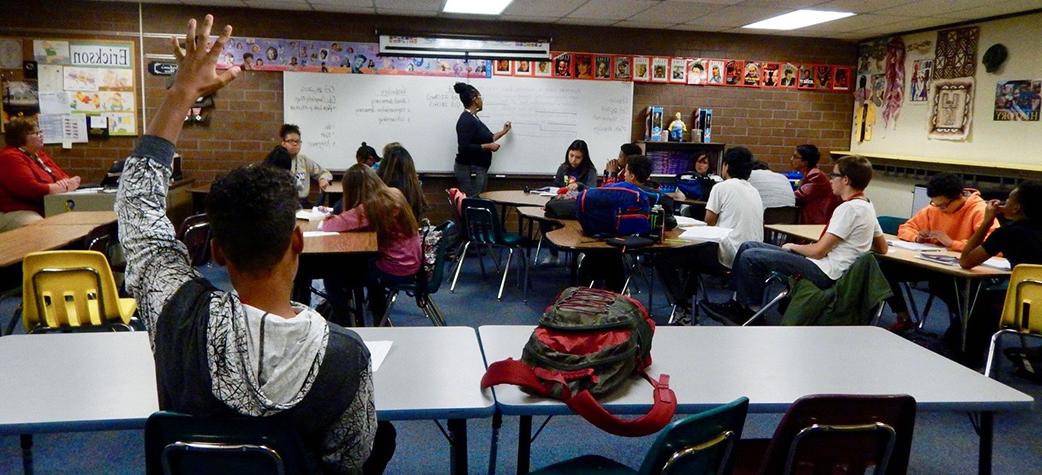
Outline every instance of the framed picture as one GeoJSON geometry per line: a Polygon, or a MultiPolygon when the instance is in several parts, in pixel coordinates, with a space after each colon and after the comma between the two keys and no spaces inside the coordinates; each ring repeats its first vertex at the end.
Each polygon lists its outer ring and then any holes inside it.
{"type": "Polygon", "coordinates": [[[633,58],[633,79],[637,82],[648,82],[651,78],[651,71],[649,57],[637,56],[633,58]]]}
{"type": "Polygon", "coordinates": [[[707,75],[707,79],[706,83],[712,85],[724,85],[724,74],[725,62],[722,60],[714,60],[708,60],[707,75]]]}
{"type": "Polygon", "coordinates": [[[778,87],[781,79],[781,65],[778,63],[764,63],[762,66],[761,81],[761,85],[765,87],[778,87]]]}
{"type": "Polygon", "coordinates": [[[834,76],[832,89],[838,91],[848,91],[851,89],[852,71],[852,67],[836,67],[834,70],[834,76]]]}
{"type": "Polygon", "coordinates": [[[706,59],[698,58],[688,60],[687,67],[688,71],[687,76],[687,83],[690,84],[701,85],[707,82],[706,59]]]}
{"type": "Polygon", "coordinates": [[[599,55],[594,57],[594,78],[600,80],[608,80],[612,79],[612,56],[607,56],[599,55]]]}
{"type": "Polygon", "coordinates": [[[532,76],[533,74],[531,63],[531,61],[514,61],[513,67],[514,69],[514,75],[519,76],[532,76]]]}
{"type": "Polygon", "coordinates": [[[498,76],[509,76],[513,75],[513,71],[512,64],[511,60],[503,59],[498,59],[493,61],[494,63],[494,74],[498,76]]]}
{"type": "Polygon", "coordinates": [[[762,80],[762,67],[760,62],[756,61],[745,62],[742,74],[742,79],[740,85],[748,87],[759,87],[762,80]]]}
{"type": "Polygon", "coordinates": [[[672,58],[670,61],[670,73],[669,82],[674,83],[687,83],[687,58],[672,58]]]}
{"type": "Polygon", "coordinates": [[[539,77],[551,77],[553,72],[552,64],[551,61],[532,61],[533,65],[532,65],[534,76],[539,77]]]}
{"type": "Polygon", "coordinates": [[[820,64],[815,67],[814,83],[815,89],[822,90],[830,90],[833,86],[833,67],[829,65],[820,64]]]}
{"type": "Polygon", "coordinates": [[[781,76],[778,87],[785,88],[795,88],[798,84],[798,67],[791,63],[785,63],[781,65],[781,76]]]}
{"type": "Polygon", "coordinates": [[[558,78],[573,78],[573,68],[572,57],[570,53],[561,53],[553,59],[554,64],[553,77],[558,78]]]}
{"type": "Polygon", "coordinates": [[[669,82],[669,62],[668,58],[656,57],[651,60],[651,82],[669,82]]]}
{"type": "Polygon", "coordinates": [[[582,54],[575,54],[575,79],[593,79],[593,63],[594,59],[592,55],[582,54]]]}
{"type": "Polygon", "coordinates": [[[814,77],[815,69],[813,64],[802,64],[799,66],[798,85],[798,89],[814,89],[815,82],[814,77]]]}
{"type": "Polygon", "coordinates": [[[726,60],[724,63],[724,84],[731,86],[737,86],[741,84],[744,71],[744,61],[736,60],[726,60]]]}
{"type": "Polygon", "coordinates": [[[633,79],[633,71],[632,58],[629,56],[613,56],[614,65],[613,70],[614,79],[627,81],[633,79]]]}

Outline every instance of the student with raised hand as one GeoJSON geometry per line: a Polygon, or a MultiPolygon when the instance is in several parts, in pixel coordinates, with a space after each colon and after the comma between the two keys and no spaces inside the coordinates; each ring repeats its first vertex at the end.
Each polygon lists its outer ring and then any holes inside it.
{"type": "Polygon", "coordinates": [[[756,241],[745,242],[739,249],[732,267],[732,283],[736,291],[735,299],[725,303],[703,303],[704,308],[715,316],[735,322],[744,322],[754,314],[754,309],[762,303],[765,279],[773,271],[789,276],[799,274],[821,289],[831,287],[861,255],[870,251],[885,254],[888,248],[887,243],[877,220],[873,206],[863,194],[872,178],[872,165],[865,157],[847,156],[836,161],[830,176],[833,193],[842,199],[842,203],[837,207],[820,239],[813,244],[798,244],[788,243],[781,247],[756,241]]]}
{"type": "Polygon", "coordinates": [[[824,224],[828,223],[833,211],[840,204],[840,199],[834,194],[828,176],[817,167],[821,157],[818,148],[812,144],[803,144],[797,146],[791,158],[791,165],[794,170],[802,173],[803,177],[794,191],[796,205],[800,208],[800,224],[824,224]]]}
{"type": "Polygon", "coordinates": [[[598,176],[597,170],[590,157],[588,146],[584,140],[574,140],[567,148],[564,161],[559,167],[555,174],[554,187],[567,187],[571,190],[579,190],[596,187],[598,176]]]}
{"type": "Polygon", "coordinates": [[[311,206],[307,199],[310,192],[310,182],[315,181],[321,190],[325,190],[332,181],[332,174],[317,163],[301,153],[302,144],[300,127],[293,124],[283,124],[280,129],[281,145],[286,148],[292,158],[291,171],[296,180],[296,186],[301,205],[305,207],[311,206]]]}
{"type": "MultiPolygon", "coordinates": [[[[319,227],[325,231],[344,231],[371,230],[376,232],[380,256],[370,267],[368,275],[369,305],[374,317],[374,325],[379,326],[386,308],[385,285],[411,282],[419,271],[422,263],[421,240],[418,230],[418,225],[410,206],[400,189],[387,186],[373,170],[362,164],[355,164],[346,171],[343,182],[345,192],[344,205],[347,209],[342,213],[327,217],[319,227]]],[[[326,278],[325,283],[335,310],[339,312],[347,308],[348,301],[343,278],[326,278]]],[[[395,149],[391,149],[391,156],[395,155],[395,149]]]]}
{"type": "Polygon", "coordinates": [[[206,47],[214,18],[208,14],[200,26],[191,19],[183,48],[173,41],[179,72],[125,166],[116,199],[120,238],[127,259],[126,285],[138,302],[138,314],[147,328],[154,352],[160,409],[202,416],[249,416],[273,418],[299,434],[309,462],[315,471],[342,472],[381,472],[394,451],[393,425],[381,422],[377,428],[369,354],[358,334],[326,322],[318,313],[289,299],[303,246],[303,233],[296,225],[297,191],[291,175],[268,166],[241,167],[214,182],[206,203],[213,237],[211,248],[215,261],[227,267],[235,292],[218,291],[191,266],[184,246],[177,241],[165,207],[175,143],[183,125],[184,113],[198,97],[213,93],[233,80],[240,72],[238,66],[218,73],[215,63],[233,30],[227,25],[208,51],[206,47]]]}
{"type": "Polygon", "coordinates": [[[395,141],[384,148],[384,157],[378,173],[379,178],[388,186],[399,190],[405,197],[412,211],[415,220],[421,219],[424,215],[428,206],[415,167],[415,163],[408,151],[395,141]]]}
{"type": "MultiPolygon", "coordinates": [[[[898,239],[905,241],[937,244],[953,251],[962,251],[966,242],[984,222],[987,204],[976,190],[965,187],[961,176],[949,173],[940,173],[929,178],[926,192],[931,202],[898,228],[898,239]]],[[[880,267],[890,284],[893,295],[887,302],[896,315],[896,321],[889,329],[899,332],[912,327],[903,293],[899,285],[903,281],[929,280],[930,291],[943,299],[950,308],[957,304],[956,295],[948,277],[891,261],[880,260],[880,267]]],[[[998,227],[998,222],[993,222],[988,232],[998,227]]]]}

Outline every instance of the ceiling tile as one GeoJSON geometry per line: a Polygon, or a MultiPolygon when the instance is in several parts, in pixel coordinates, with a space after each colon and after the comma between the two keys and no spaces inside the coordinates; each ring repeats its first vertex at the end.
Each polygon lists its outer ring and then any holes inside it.
{"type": "Polygon", "coordinates": [[[714,26],[724,28],[737,27],[752,23],[779,15],[787,12],[789,10],[773,8],[748,8],[740,6],[731,6],[695,19],[684,22],[686,24],[714,26]]]}
{"type": "MultiPolygon", "coordinates": [[[[267,0],[244,0],[247,6],[251,8],[285,10],[312,10],[312,8],[305,0],[289,1],[267,0]]],[[[209,4],[208,0],[205,4],[209,4]]]]}
{"type": "Polygon", "coordinates": [[[566,17],[558,20],[556,23],[564,24],[590,26],[609,26],[620,21],[616,19],[600,18],[578,18],[566,17]]]}
{"type": "Polygon", "coordinates": [[[744,0],[666,0],[669,1],[673,1],[685,3],[702,3],[727,6],[730,5],[735,5],[740,3],[744,0]]]}
{"type": "Polygon", "coordinates": [[[513,0],[504,11],[504,15],[536,17],[547,17],[560,18],[572,12],[588,1],[586,0],[513,0]]]}
{"type": "Polygon", "coordinates": [[[978,19],[1042,8],[1042,0],[1011,0],[1013,1],[994,2],[955,12],[964,18],[971,19],[978,19]]]}
{"type": "Polygon", "coordinates": [[[907,17],[870,14],[860,14],[854,16],[840,19],[816,25],[809,26],[795,31],[836,33],[861,30],[866,28],[879,27],[908,20],[907,17]]]}
{"type": "Polygon", "coordinates": [[[445,0],[373,0],[374,5],[379,13],[390,13],[394,11],[417,12],[425,12],[440,13],[445,0]]]}
{"type": "Polygon", "coordinates": [[[905,4],[914,3],[910,0],[833,0],[815,6],[815,9],[829,11],[842,11],[858,13],[865,13],[872,12],[905,4]]]}
{"type": "Polygon", "coordinates": [[[683,23],[693,19],[705,16],[725,8],[725,6],[704,3],[692,2],[687,2],[672,0],[666,0],[643,11],[627,19],[629,22],[666,23],[672,25],[672,24],[683,23]]]}
{"type": "Polygon", "coordinates": [[[559,18],[555,17],[529,16],[519,15],[504,15],[497,17],[497,20],[518,22],[547,24],[556,22],[555,21],[559,18]]]}
{"type": "Polygon", "coordinates": [[[958,18],[967,18],[958,15],[958,11],[981,6],[981,0],[930,0],[917,2],[876,11],[876,13],[888,15],[894,15],[914,17],[935,17],[958,18]]]}
{"type": "Polygon", "coordinates": [[[316,4],[312,2],[313,9],[317,11],[328,12],[346,13],[365,14],[375,14],[376,12],[375,8],[371,6],[366,7],[364,6],[340,5],[334,4],[316,4]]]}
{"type": "Polygon", "coordinates": [[[673,22],[652,22],[644,21],[641,19],[636,20],[624,20],[614,24],[615,27],[651,29],[669,29],[677,23],[673,22]]]}
{"type": "Polygon", "coordinates": [[[796,10],[806,8],[818,9],[817,5],[827,2],[829,0],[744,0],[739,5],[743,7],[769,7],[796,10]]]}
{"type": "Polygon", "coordinates": [[[725,29],[725,27],[714,26],[701,24],[678,24],[670,28],[671,30],[711,32],[717,32],[721,31],[725,29]]]}
{"type": "Polygon", "coordinates": [[[652,0],[591,0],[568,15],[567,18],[582,18],[611,19],[620,20],[629,18],[653,6],[659,2],[652,0]]]}

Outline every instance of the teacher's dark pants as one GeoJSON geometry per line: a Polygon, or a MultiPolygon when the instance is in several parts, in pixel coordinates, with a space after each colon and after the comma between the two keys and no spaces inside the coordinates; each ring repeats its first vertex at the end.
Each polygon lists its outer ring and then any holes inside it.
{"type": "Polygon", "coordinates": [[[466,193],[468,197],[478,197],[479,194],[485,191],[487,185],[488,169],[480,166],[454,163],[454,171],[459,188],[466,193]]]}

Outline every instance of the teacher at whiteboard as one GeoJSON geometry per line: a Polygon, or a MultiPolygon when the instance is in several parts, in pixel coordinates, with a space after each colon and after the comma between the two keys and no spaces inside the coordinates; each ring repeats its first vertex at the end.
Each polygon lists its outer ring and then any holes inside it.
{"type": "Polygon", "coordinates": [[[501,130],[493,134],[483,122],[476,115],[483,107],[482,96],[476,88],[468,84],[457,82],[454,86],[454,91],[458,94],[465,109],[461,114],[456,125],[458,151],[454,166],[454,170],[459,188],[471,197],[475,197],[485,190],[487,183],[487,175],[493,152],[499,151],[500,145],[495,142],[511,130],[511,122],[506,122],[501,130]]]}

